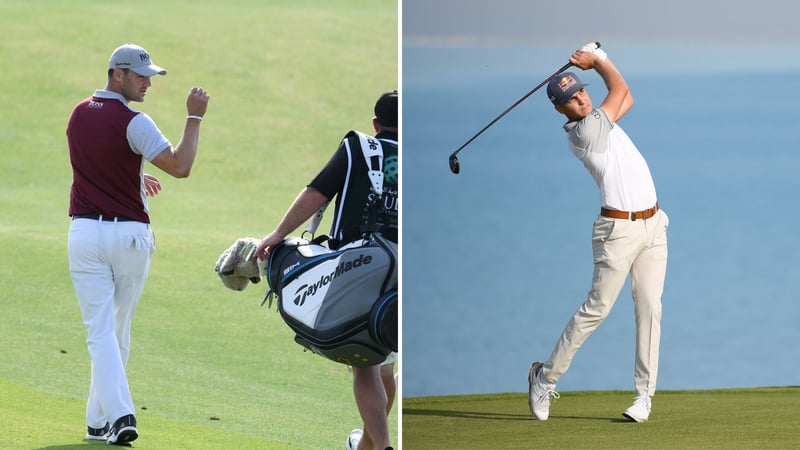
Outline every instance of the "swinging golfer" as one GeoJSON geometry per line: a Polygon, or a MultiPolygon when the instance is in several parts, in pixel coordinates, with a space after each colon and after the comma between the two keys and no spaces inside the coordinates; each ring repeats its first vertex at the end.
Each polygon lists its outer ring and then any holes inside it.
{"type": "Polygon", "coordinates": [[[635,370],[634,375],[636,395],[633,405],[622,414],[631,421],[640,422],[648,420],[651,409],[651,400],[656,388],[661,328],[661,302],[667,262],[667,231],[669,219],[658,205],[654,183],[646,161],[617,122],[629,111],[634,102],[627,83],[603,50],[587,45],[569,58],[573,65],[583,70],[594,69],[604,81],[609,92],[599,107],[595,108],[580,79],[574,73],[565,72],[553,78],[548,84],[547,93],[557,112],[566,116],[567,122],[564,126],[571,151],[584,165],[597,183],[600,193],[600,214],[594,224],[592,236],[594,271],[589,296],[568,322],[547,361],[533,363],[529,371],[529,407],[534,418],[542,421],[548,419],[551,398],[557,398],[556,383],[569,367],[574,356],[585,340],[609,314],[627,278],[630,273],[636,326],[635,370]]]}

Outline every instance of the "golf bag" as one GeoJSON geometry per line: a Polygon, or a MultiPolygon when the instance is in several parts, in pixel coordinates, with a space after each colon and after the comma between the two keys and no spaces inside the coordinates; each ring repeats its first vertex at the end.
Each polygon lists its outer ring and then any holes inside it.
{"type": "MultiPolygon", "coordinates": [[[[357,367],[368,367],[382,363],[390,353],[398,350],[398,337],[397,244],[386,239],[382,234],[381,202],[383,191],[383,149],[380,140],[355,131],[367,168],[372,198],[361,226],[361,238],[333,250],[322,245],[327,236],[312,240],[293,238],[285,240],[270,252],[266,273],[270,289],[266,297],[271,299],[271,293],[277,294],[279,311],[283,319],[296,334],[295,341],[307,349],[337,362],[357,367]]],[[[327,207],[327,202],[313,217],[305,231],[313,236],[327,207]]]]}
{"type": "Polygon", "coordinates": [[[278,299],[278,309],[284,321],[296,334],[295,341],[307,349],[336,362],[357,367],[366,367],[380,364],[393,351],[397,351],[398,300],[397,295],[397,246],[376,233],[369,240],[359,241],[334,251],[318,243],[301,238],[291,238],[278,245],[270,254],[266,272],[270,290],[267,295],[276,294],[278,299]]]}

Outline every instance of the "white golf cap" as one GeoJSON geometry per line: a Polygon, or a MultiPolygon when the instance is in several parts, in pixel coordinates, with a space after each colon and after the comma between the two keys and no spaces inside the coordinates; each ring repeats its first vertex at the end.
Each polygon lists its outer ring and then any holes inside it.
{"type": "Polygon", "coordinates": [[[114,50],[109,60],[109,69],[117,68],[128,69],[132,70],[140,75],[149,77],[157,74],[162,75],[167,75],[167,70],[152,63],[149,55],[145,49],[140,46],[131,43],[127,43],[114,50]]]}

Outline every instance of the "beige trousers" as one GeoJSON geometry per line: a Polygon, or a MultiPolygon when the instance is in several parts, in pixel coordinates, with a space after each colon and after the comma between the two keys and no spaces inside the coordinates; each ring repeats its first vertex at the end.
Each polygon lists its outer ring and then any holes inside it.
{"type": "Polygon", "coordinates": [[[565,327],[549,359],[544,365],[544,376],[547,381],[556,383],[569,367],[575,354],[587,338],[602,322],[610,312],[630,273],[636,325],[636,339],[634,380],[637,394],[651,396],[655,393],[658,368],[662,308],[661,304],[667,261],[667,230],[669,222],[667,214],[660,210],[651,219],[637,221],[599,217],[594,224],[592,239],[594,266],[592,285],[587,299],[578,309],[565,327]]]}

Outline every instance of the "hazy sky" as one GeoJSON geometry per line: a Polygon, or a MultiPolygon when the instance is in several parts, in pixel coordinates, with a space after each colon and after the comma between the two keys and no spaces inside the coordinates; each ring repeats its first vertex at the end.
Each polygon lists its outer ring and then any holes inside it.
{"type": "Polygon", "coordinates": [[[402,0],[403,44],[409,46],[469,46],[516,45],[527,46],[582,43],[588,39],[619,44],[679,44],[690,43],[707,44],[800,45],[800,2],[793,0],[734,0],[730,1],[682,0],[605,0],[599,1],[485,0],[402,0]]]}

